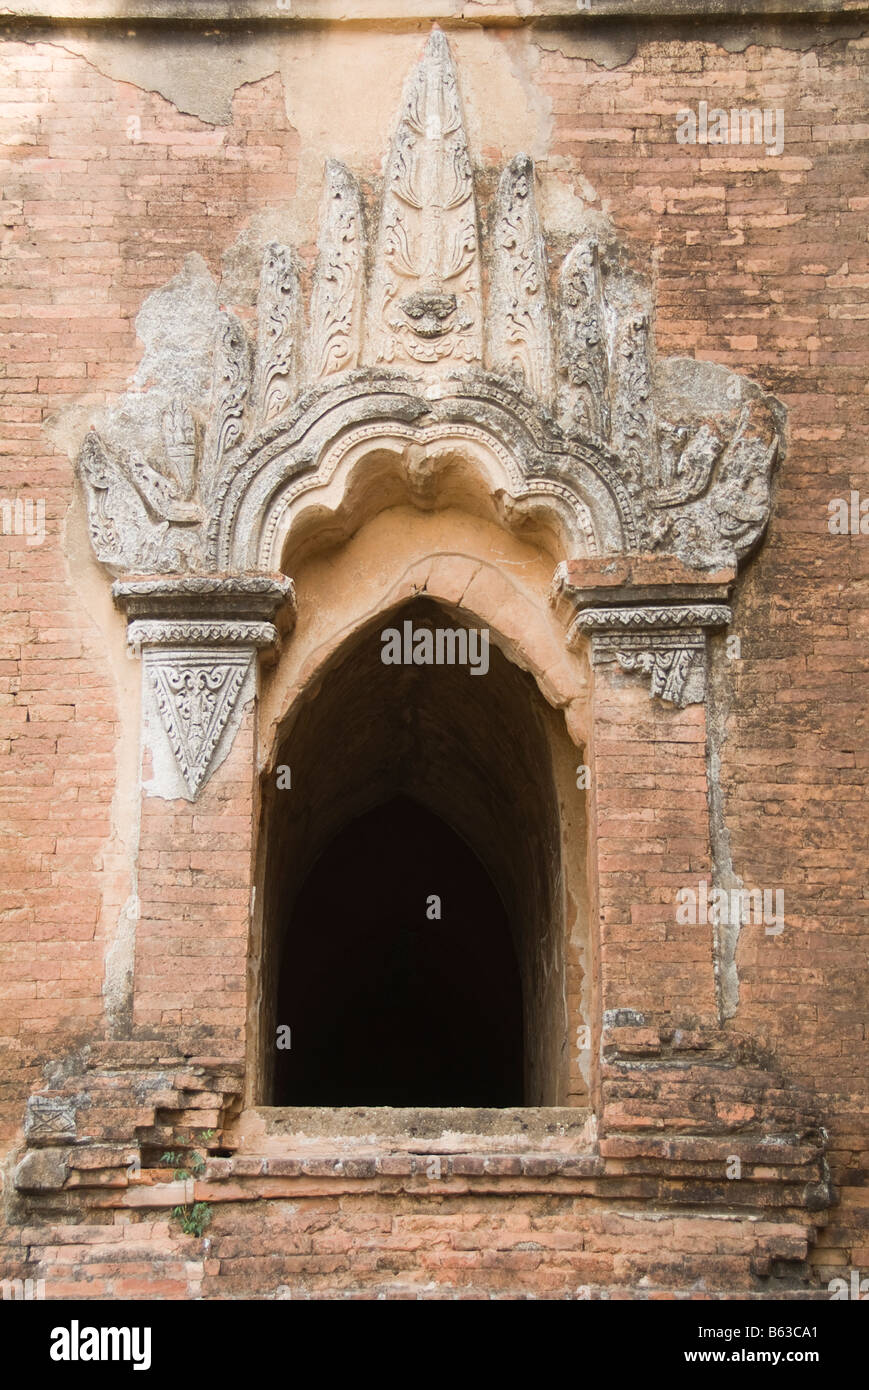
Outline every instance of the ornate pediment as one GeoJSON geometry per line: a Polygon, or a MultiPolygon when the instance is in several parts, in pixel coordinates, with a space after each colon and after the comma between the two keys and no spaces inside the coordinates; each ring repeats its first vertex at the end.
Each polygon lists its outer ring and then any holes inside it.
{"type": "MultiPolygon", "coordinates": [[[[412,499],[420,451],[445,436],[483,439],[493,464],[486,482],[507,524],[521,525],[537,509],[548,508],[560,518],[564,555],[668,553],[697,571],[735,564],[757,543],[769,517],[771,473],[783,439],[784,409],[751,381],[712,363],[655,358],[653,298],[612,231],[583,228],[566,256],[548,241],[537,209],[534,163],[521,153],[503,170],[484,224],[477,208],[478,190],[493,183],[475,175],[455,69],[445,37],[436,29],[407,85],[381,187],[365,193],[351,171],[334,160],[327,163],[316,263],[308,278],[297,250],[272,241],[263,256],[254,327],[219,305],[216,286],[197,257],[146,305],[147,330],[162,332],[160,371],[112,407],[86,439],[79,458],[95,553],[114,572],[212,573],[274,568],[295,509],[341,467],[339,441],[351,430],[366,430],[373,450],[379,438],[405,441],[412,499]],[[373,228],[369,257],[365,224],[373,228]]],[[[429,468],[426,504],[437,501],[438,467],[429,468]]]]}

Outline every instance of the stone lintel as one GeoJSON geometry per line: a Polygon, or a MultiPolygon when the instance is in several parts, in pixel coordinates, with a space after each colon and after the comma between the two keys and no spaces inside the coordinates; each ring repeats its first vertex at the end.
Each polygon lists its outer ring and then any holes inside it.
{"type": "Polygon", "coordinates": [[[706,572],[690,569],[674,557],[665,555],[594,557],[564,561],[557,568],[553,577],[551,597],[556,612],[568,624],[580,610],[628,605],[647,604],[656,605],[693,603],[718,604],[727,603],[736,577],[735,567],[706,572]]]}

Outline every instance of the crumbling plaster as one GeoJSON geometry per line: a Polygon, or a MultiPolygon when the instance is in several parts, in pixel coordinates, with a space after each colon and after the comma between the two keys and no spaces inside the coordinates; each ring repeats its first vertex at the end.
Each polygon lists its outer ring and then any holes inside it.
{"type": "Polygon", "coordinates": [[[644,43],[664,37],[674,41],[701,41],[737,54],[754,45],[803,51],[867,33],[864,2],[781,4],[774,0],[754,0],[753,4],[667,0],[632,6],[621,0],[596,0],[588,11],[569,4],[495,3],[318,4],[264,0],[245,5],[213,3],[206,6],[140,4],[123,8],[99,3],[40,4],[31,2],[3,7],[6,37],[54,44],[79,55],[104,75],[163,97],[181,111],[214,126],[231,122],[233,97],[240,87],[279,73],[285,95],[287,119],[302,139],[301,192],[318,187],[322,150],[358,169],[377,168],[408,65],[408,51],[433,21],[446,26],[464,77],[466,112],[472,145],[500,163],[515,148],[526,148],[538,162],[546,155],[551,117],[547,101],[533,80],[542,50],[612,69],[634,62],[644,43]],[[364,98],[354,104],[353,119],[347,120],[347,104],[362,71],[366,76],[364,98]]]}

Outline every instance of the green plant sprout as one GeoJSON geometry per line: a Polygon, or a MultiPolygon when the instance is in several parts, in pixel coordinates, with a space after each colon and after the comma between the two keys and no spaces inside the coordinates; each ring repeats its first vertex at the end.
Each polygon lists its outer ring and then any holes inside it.
{"type": "MultiPolygon", "coordinates": [[[[206,1156],[194,1148],[186,1159],[184,1151],[167,1150],[160,1156],[160,1162],[173,1166],[173,1178],[177,1181],[184,1181],[201,1177],[206,1168],[206,1156]]],[[[178,1205],[171,1210],[171,1217],[180,1221],[184,1234],[201,1237],[211,1221],[212,1213],[210,1205],[202,1201],[189,1205],[178,1205]]],[[[197,1142],[207,1145],[214,1137],[216,1132],[213,1128],[201,1131],[197,1142]]]]}

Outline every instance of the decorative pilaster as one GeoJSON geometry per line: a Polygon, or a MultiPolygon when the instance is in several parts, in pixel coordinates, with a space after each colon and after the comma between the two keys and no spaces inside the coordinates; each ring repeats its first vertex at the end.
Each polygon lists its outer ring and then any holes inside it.
{"type": "Polygon", "coordinates": [[[601,561],[569,561],[557,566],[550,599],[566,624],[566,646],[575,652],[589,639],[592,666],[640,673],[649,680],[649,695],[680,707],[704,703],[706,690],[706,632],[728,626],[733,616],[727,601],[735,575],[734,569],[723,569],[702,577],[671,557],[643,557],[601,561]]]}
{"type": "Polygon", "coordinates": [[[128,644],[143,660],[143,716],[149,729],[154,775],[147,792],[195,800],[210,776],[230,750],[241,709],[256,692],[256,652],[276,648],[280,635],[273,619],[279,606],[293,612],[293,585],[288,578],[255,575],[229,578],[189,576],[179,578],[122,580],[113,585],[114,600],[128,615],[128,644]]]}

